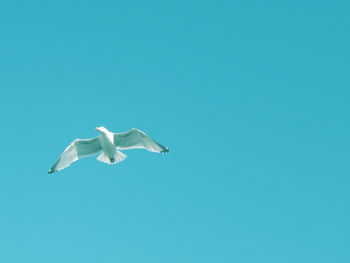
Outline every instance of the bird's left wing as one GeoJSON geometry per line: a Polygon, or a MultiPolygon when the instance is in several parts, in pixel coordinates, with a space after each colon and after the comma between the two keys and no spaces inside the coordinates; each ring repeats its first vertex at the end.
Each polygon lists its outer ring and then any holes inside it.
{"type": "Polygon", "coordinates": [[[149,136],[142,131],[135,128],[123,133],[114,133],[114,143],[118,150],[119,149],[123,150],[132,149],[145,149],[152,152],[165,153],[169,152],[169,149],[154,140],[149,136]]]}
{"type": "Polygon", "coordinates": [[[48,172],[50,174],[68,167],[69,166],[74,162],[82,158],[83,158],[96,154],[101,151],[101,147],[99,139],[99,136],[91,139],[77,139],[72,142],[65,150],[57,161],[53,166],[48,172]]]}

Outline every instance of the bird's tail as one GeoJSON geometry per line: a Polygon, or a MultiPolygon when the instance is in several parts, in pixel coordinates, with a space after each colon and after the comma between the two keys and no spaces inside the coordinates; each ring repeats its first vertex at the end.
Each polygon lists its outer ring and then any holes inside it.
{"type": "Polygon", "coordinates": [[[114,154],[114,159],[111,160],[103,151],[96,159],[104,163],[111,164],[111,165],[116,164],[124,160],[127,156],[123,153],[119,151],[116,151],[115,156],[114,154]]]}

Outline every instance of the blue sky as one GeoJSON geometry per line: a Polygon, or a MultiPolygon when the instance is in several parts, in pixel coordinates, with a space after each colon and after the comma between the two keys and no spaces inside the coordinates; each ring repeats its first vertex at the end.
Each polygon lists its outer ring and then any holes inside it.
{"type": "Polygon", "coordinates": [[[66,263],[73,262],[153,262],[202,262],[273,263],[350,262],[349,126],[349,3],[345,1],[135,1],[10,1],[0,4],[0,100],[2,141],[0,187],[0,262],[66,263]],[[101,125],[118,133],[136,127],[141,129],[172,150],[167,156],[139,150],[125,152],[129,158],[115,166],[107,166],[92,158],[82,160],[52,177],[46,173],[67,145],[75,138],[88,138],[98,135],[94,128],[101,125]]]}

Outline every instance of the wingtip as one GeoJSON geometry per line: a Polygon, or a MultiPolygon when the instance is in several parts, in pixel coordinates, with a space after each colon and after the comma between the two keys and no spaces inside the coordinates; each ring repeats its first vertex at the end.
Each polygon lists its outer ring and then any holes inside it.
{"type": "Polygon", "coordinates": [[[161,153],[166,153],[170,152],[170,151],[168,147],[164,147],[164,149],[162,149],[161,153]]]}

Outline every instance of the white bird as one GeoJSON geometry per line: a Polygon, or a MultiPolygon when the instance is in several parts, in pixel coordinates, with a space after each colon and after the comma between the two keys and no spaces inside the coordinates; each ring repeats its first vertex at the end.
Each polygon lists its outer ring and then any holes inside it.
{"type": "Polygon", "coordinates": [[[163,153],[169,152],[168,148],[156,142],[150,137],[140,130],[136,129],[132,129],[123,133],[112,133],[104,127],[98,127],[95,129],[101,133],[99,136],[91,139],[76,139],[68,146],[57,161],[48,172],[50,174],[66,168],[76,161],[80,159],[101,153],[96,159],[100,161],[112,165],[123,161],[127,156],[119,150],[138,149],[145,149],[152,152],[163,153]]]}

